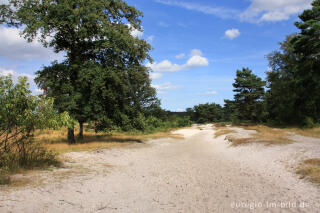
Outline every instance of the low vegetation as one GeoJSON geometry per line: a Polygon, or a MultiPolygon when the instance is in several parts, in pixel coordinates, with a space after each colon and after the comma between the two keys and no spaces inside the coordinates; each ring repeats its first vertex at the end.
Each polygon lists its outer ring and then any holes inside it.
{"type": "Polygon", "coordinates": [[[94,125],[79,125],[70,117],[68,113],[58,113],[54,107],[54,103],[53,99],[42,96],[36,96],[32,95],[26,78],[21,78],[15,84],[11,76],[0,77],[0,180],[0,184],[6,184],[10,182],[9,175],[26,169],[43,168],[50,166],[58,166],[60,163],[57,158],[57,154],[74,151],[81,151],[115,147],[121,147],[133,143],[140,143],[147,138],[172,137],[178,137],[180,136],[169,134],[170,130],[190,125],[191,123],[188,117],[180,117],[176,115],[169,116],[165,116],[161,119],[151,115],[147,116],[140,116],[139,125],[141,125],[141,129],[130,129],[130,131],[122,132],[120,127],[114,126],[107,131],[101,132],[95,132],[94,125]],[[69,126],[82,128],[82,138],[79,134],[79,143],[74,145],[69,145],[66,136],[69,126]]]}
{"type": "Polygon", "coordinates": [[[120,132],[112,131],[107,133],[103,132],[96,133],[92,130],[85,128],[84,133],[84,139],[80,140],[78,144],[68,145],[66,137],[66,132],[64,128],[58,130],[51,130],[37,131],[35,135],[35,140],[44,145],[47,149],[59,154],[64,153],[70,152],[85,151],[89,151],[101,149],[114,148],[123,147],[135,143],[143,143],[144,140],[149,139],[155,139],[165,137],[169,137],[181,139],[182,137],[179,135],[175,135],[171,133],[171,128],[161,131],[157,131],[153,133],[140,132],[136,131],[128,132],[120,132]]]}
{"type": "Polygon", "coordinates": [[[215,133],[215,138],[219,137],[220,136],[229,134],[234,133],[235,133],[235,131],[231,129],[227,128],[219,128],[215,133]]]}
{"type": "Polygon", "coordinates": [[[53,100],[31,95],[31,92],[26,78],[19,78],[18,82],[14,85],[11,75],[7,77],[0,77],[0,154],[0,184],[6,183],[10,180],[6,177],[11,173],[22,168],[27,168],[42,167],[50,165],[57,165],[56,154],[45,149],[43,145],[34,140],[34,132],[38,129],[55,128],[71,123],[67,113],[57,114],[53,107],[53,100]]]}
{"type": "Polygon", "coordinates": [[[320,159],[318,158],[314,159],[309,159],[302,162],[297,170],[297,174],[301,175],[301,178],[306,178],[312,181],[313,182],[320,184],[320,159]]]}
{"type": "Polygon", "coordinates": [[[296,134],[308,137],[320,138],[320,128],[318,127],[314,128],[303,128],[305,129],[297,128],[288,128],[287,130],[296,134]]]}
{"type": "Polygon", "coordinates": [[[250,137],[241,138],[241,137],[232,136],[232,135],[227,137],[227,139],[231,142],[233,146],[237,146],[250,143],[263,143],[267,145],[278,145],[289,144],[293,142],[289,137],[290,136],[290,132],[286,130],[283,129],[273,128],[261,125],[257,125],[253,126],[243,126],[241,127],[247,130],[253,130],[257,132],[251,134],[250,137]]]}

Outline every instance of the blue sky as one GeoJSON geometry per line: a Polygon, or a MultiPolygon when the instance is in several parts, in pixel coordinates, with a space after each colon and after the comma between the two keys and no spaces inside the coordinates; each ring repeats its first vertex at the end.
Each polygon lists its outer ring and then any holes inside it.
{"type": "MultiPolygon", "coordinates": [[[[248,67],[256,74],[263,78],[268,67],[268,63],[264,56],[280,47],[278,43],[284,40],[286,35],[298,32],[293,23],[298,20],[297,15],[310,6],[311,0],[226,0],[222,1],[196,0],[127,0],[128,4],[132,5],[144,13],[144,17],[142,21],[143,32],[134,31],[133,35],[148,40],[154,49],[150,53],[155,62],[146,64],[153,70],[151,74],[153,86],[157,89],[163,108],[174,111],[181,111],[188,107],[192,107],[197,104],[211,102],[222,104],[224,99],[233,99],[232,85],[237,68],[248,67]]],[[[27,75],[31,82],[35,71],[56,59],[61,59],[63,55],[56,55],[36,42],[29,44],[19,37],[18,30],[0,27],[0,73],[4,75],[9,74],[16,76],[27,75]]],[[[39,92],[34,84],[30,84],[35,93],[39,92]]],[[[0,0],[0,4],[6,1],[0,0]]]]}

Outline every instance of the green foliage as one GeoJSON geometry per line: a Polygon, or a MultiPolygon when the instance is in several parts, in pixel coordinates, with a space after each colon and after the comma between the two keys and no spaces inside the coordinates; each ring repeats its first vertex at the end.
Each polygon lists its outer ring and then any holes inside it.
{"type": "Polygon", "coordinates": [[[291,43],[295,54],[299,56],[299,60],[296,64],[297,68],[294,73],[295,84],[296,104],[295,108],[298,113],[300,121],[306,117],[310,117],[318,121],[320,117],[320,75],[319,71],[320,63],[320,36],[319,38],[320,30],[320,0],[315,0],[312,4],[312,8],[304,11],[300,16],[301,22],[296,22],[295,24],[300,31],[297,35],[292,38],[291,43]]]}
{"type": "Polygon", "coordinates": [[[303,127],[306,128],[314,128],[316,125],[313,120],[312,118],[308,117],[306,117],[303,122],[303,127]]]}
{"type": "Polygon", "coordinates": [[[126,129],[123,128],[123,126],[112,125],[107,128],[103,129],[102,127],[101,131],[108,131],[112,130],[117,131],[134,132],[147,133],[153,133],[161,131],[167,131],[171,129],[185,127],[189,126],[193,123],[190,119],[190,117],[186,116],[182,117],[174,115],[170,116],[163,120],[154,116],[150,116],[146,117],[142,114],[140,114],[128,124],[126,129]]]}
{"type": "Polygon", "coordinates": [[[264,117],[264,105],[263,100],[265,92],[264,91],[264,86],[267,84],[262,79],[253,74],[251,70],[247,68],[243,68],[242,70],[238,70],[236,75],[235,82],[233,85],[235,94],[234,97],[234,102],[232,103],[233,107],[233,121],[238,121],[236,120],[247,122],[261,122],[264,117]]]}
{"type": "Polygon", "coordinates": [[[202,104],[194,106],[191,110],[191,108],[186,109],[188,114],[195,123],[210,123],[224,121],[225,116],[224,115],[224,111],[222,107],[218,104],[212,103],[205,103],[207,104],[202,104]]]}
{"type": "Polygon", "coordinates": [[[224,117],[224,119],[222,120],[227,121],[231,121],[232,119],[232,115],[234,111],[234,101],[230,100],[226,100],[228,99],[224,100],[225,103],[223,107],[224,117]]]}
{"type": "Polygon", "coordinates": [[[281,49],[270,54],[268,57],[271,70],[267,72],[267,78],[269,90],[266,96],[267,107],[270,122],[280,124],[290,124],[306,126],[314,126],[313,122],[320,120],[320,76],[319,72],[320,62],[320,36],[320,0],[315,0],[312,4],[312,8],[304,11],[300,16],[301,22],[296,22],[295,24],[301,32],[288,36],[286,40],[281,44],[281,49]]]}
{"type": "Polygon", "coordinates": [[[319,35],[320,29],[320,0],[314,0],[312,3],[312,8],[304,11],[299,17],[301,20],[301,22],[296,22],[295,25],[301,31],[293,38],[292,43],[296,52],[302,55],[303,64],[308,61],[310,68],[315,68],[314,65],[319,64],[320,54],[319,56],[320,48],[320,39],[319,35]]]}
{"type": "Polygon", "coordinates": [[[155,129],[159,128],[163,126],[163,121],[153,116],[151,116],[147,118],[145,122],[145,127],[151,129],[155,129]]]}
{"type": "Polygon", "coordinates": [[[297,71],[298,67],[297,67],[299,56],[295,53],[292,45],[290,40],[296,35],[291,35],[293,36],[288,36],[285,42],[281,43],[281,51],[275,51],[267,56],[269,63],[270,70],[266,72],[267,76],[267,86],[269,89],[266,94],[266,100],[267,110],[269,114],[268,118],[269,122],[281,124],[297,124],[303,115],[297,110],[297,83],[295,75],[297,71]]]}
{"type": "Polygon", "coordinates": [[[6,77],[0,76],[0,160],[0,173],[20,167],[30,167],[48,164],[56,163],[54,154],[48,152],[38,144],[34,143],[33,138],[33,134],[36,129],[57,128],[63,125],[73,125],[67,113],[57,114],[53,107],[53,100],[42,97],[32,96],[26,78],[19,78],[19,81],[15,85],[13,82],[11,76],[6,77]]]}
{"type": "MultiPolygon", "coordinates": [[[[36,83],[45,91],[47,96],[55,98],[55,106],[60,112],[65,110],[82,125],[85,121],[92,121],[96,126],[96,131],[114,126],[120,127],[125,130],[133,128],[142,129],[140,114],[159,104],[159,100],[156,97],[155,89],[151,87],[148,69],[142,64],[147,60],[152,61],[148,53],[151,47],[146,41],[130,35],[133,29],[142,30],[140,25],[142,13],[122,0],[81,0],[77,1],[57,0],[38,1],[28,0],[10,0],[8,5],[0,7],[0,23],[5,23],[9,26],[23,27],[23,36],[31,42],[38,35],[43,45],[53,47],[57,53],[62,51],[67,54],[66,60],[61,63],[54,62],[51,66],[45,67],[37,73],[36,83]]],[[[68,143],[74,143],[73,126],[68,131],[68,143]]]]}

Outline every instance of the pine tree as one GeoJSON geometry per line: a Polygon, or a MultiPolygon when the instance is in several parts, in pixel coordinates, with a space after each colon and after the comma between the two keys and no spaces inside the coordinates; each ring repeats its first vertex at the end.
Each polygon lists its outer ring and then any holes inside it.
{"type": "Polygon", "coordinates": [[[263,119],[264,107],[263,101],[264,93],[264,86],[267,84],[261,78],[253,74],[251,70],[247,68],[243,68],[242,70],[238,70],[235,79],[235,83],[233,83],[234,91],[235,92],[233,105],[234,109],[234,117],[240,121],[249,122],[258,122],[263,119]]]}
{"type": "Polygon", "coordinates": [[[294,23],[300,31],[291,41],[295,53],[299,58],[297,69],[295,73],[296,89],[297,99],[295,103],[301,122],[306,119],[312,119],[317,122],[320,118],[320,45],[320,0],[315,0],[312,4],[312,8],[304,11],[299,17],[302,21],[294,23]]]}

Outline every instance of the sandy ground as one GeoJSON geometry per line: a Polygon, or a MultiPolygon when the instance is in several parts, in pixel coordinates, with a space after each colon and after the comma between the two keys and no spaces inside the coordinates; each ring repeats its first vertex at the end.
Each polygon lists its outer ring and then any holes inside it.
{"type": "MultiPolygon", "coordinates": [[[[26,176],[33,180],[31,185],[16,188],[8,187],[0,188],[0,213],[16,212],[37,213],[45,212],[56,213],[64,212],[68,213],[97,212],[176,212],[225,212],[320,212],[320,187],[301,179],[293,171],[299,161],[309,157],[320,157],[320,140],[297,136],[293,136],[297,143],[283,146],[267,146],[254,144],[238,147],[230,147],[224,136],[215,139],[211,125],[188,129],[179,130],[174,133],[184,135],[184,140],[166,138],[148,141],[144,144],[136,144],[126,148],[76,153],[69,153],[64,156],[66,160],[65,167],[51,171],[32,173],[26,176]]],[[[238,129],[239,134],[245,135],[250,133],[244,130],[238,129]]]]}

